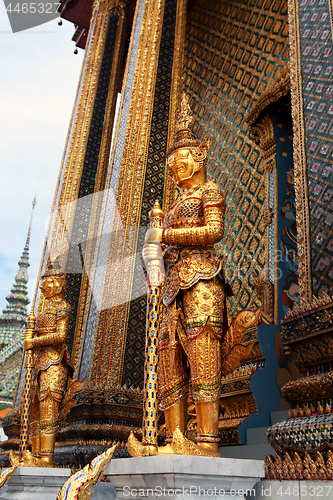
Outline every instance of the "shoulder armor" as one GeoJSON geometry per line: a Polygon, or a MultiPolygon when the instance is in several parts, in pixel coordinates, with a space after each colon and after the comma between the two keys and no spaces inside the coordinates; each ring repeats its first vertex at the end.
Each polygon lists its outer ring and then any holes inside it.
{"type": "Polygon", "coordinates": [[[71,308],[67,301],[62,301],[58,304],[57,309],[57,319],[61,319],[66,316],[69,316],[71,308]]]}
{"type": "Polygon", "coordinates": [[[203,197],[203,202],[204,206],[212,206],[217,205],[223,203],[225,203],[226,193],[224,193],[218,184],[214,181],[209,181],[204,185],[202,199],[203,197]]]}

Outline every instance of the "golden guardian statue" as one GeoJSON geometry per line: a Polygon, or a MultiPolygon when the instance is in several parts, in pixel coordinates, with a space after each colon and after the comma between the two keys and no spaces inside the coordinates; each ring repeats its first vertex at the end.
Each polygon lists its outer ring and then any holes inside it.
{"type": "Polygon", "coordinates": [[[54,467],[54,449],[59,420],[59,408],[63,398],[70,368],[67,347],[67,340],[70,306],[64,299],[64,290],[66,282],[66,275],[61,272],[59,263],[55,261],[52,265],[49,259],[40,287],[45,299],[43,310],[38,315],[32,332],[28,331],[23,333],[23,346],[26,352],[33,351],[34,376],[32,387],[32,397],[30,427],[30,434],[32,453],[36,465],[54,467]]]}
{"type": "MultiPolygon", "coordinates": [[[[209,144],[198,140],[191,130],[192,116],[187,97],[184,93],[174,143],[167,153],[167,165],[172,178],[180,190],[180,194],[164,218],[163,227],[151,227],[146,234],[143,256],[149,268],[149,263],[154,262],[163,256],[165,272],[165,280],[162,287],[158,347],[159,364],[158,371],[158,403],[165,416],[167,445],[146,453],[143,445],[141,453],[133,435],[129,439],[128,449],[132,455],[177,453],[219,456],[218,445],[219,441],[218,426],[221,389],[221,378],[239,366],[241,359],[250,353],[252,346],[242,344],[245,329],[257,323],[261,312],[241,311],[228,328],[226,296],[230,291],[223,278],[223,261],[214,245],[220,241],[224,234],[224,219],[226,207],[226,195],[215,181],[207,181],[206,172],[209,144]],[[190,385],[195,406],[197,425],[196,445],[184,437],[187,429],[187,410],[190,385]]],[[[147,336],[151,322],[147,321],[147,336]]]]}

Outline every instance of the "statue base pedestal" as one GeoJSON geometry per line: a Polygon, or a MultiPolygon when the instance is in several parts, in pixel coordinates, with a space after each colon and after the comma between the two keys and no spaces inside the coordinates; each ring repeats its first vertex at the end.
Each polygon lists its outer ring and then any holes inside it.
{"type": "Polygon", "coordinates": [[[0,492],[0,496],[1,500],[55,500],[59,491],[71,474],[71,470],[68,468],[55,468],[33,467],[18,467],[0,492]]]}
{"type": "Polygon", "coordinates": [[[252,492],[252,498],[254,498],[254,486],[265,475],[264,468],[264,462],[260,460],[251,460],[193,456],[183,455],[164,455],[147,457],[118,459],[110,461],[105,470],[104,474],[117,490],[117,499],[128,500],[143,498],[155,499],[172,497],[180,500],[209,498],[219,500],[243,499],[252,492]]]}

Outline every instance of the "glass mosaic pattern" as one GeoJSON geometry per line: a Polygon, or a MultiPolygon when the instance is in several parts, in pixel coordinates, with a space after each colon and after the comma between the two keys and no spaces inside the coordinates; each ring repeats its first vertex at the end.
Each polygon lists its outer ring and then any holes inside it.
{"type": "MultiPolygon", "coordinates": [[[[268,228],[269,234],[268,262],[268,278],[271,283],[275,284],[275,229],[276,221],[274,217],[268,228]]],[[[268,193],[268,205],[274,213],[275,209],[275,189],[277,180],[275,177],[275,171],[273,170],[268,172],[268,182],[269,186],[268,193]]]]}
{"type": "Polygon", "coordinates": [[[293,449],[318,450],[323,446],[325,441],[331,444],[333,437],[333,414],[327,414],[323,415],[314,415],[309,417],[295,418],[289,419],[286,421],[279,422],[268,429],[267,434],[270,440],[274,441],[280,446],[292,447],[293,449]]]}
{"type": "MultiPolygon", "coordinates": [[[[135,74],[135,70],[141,34],[141,26],[146,3],[142,0],[137,7],[137,18],[133,36],[133,43],[128,70],[126,85],[121,103],[119,130],[116,140],[116,147],[113,162],[110,166],[112,170],[110,185],[107,196],[105,214],[103,225],[103,232],[104,236],[99,247],[98,259],[94,284],[94,302],[90,308],[88,322],[85,337],[83,353],[80,369],[80,378],[87,376],[91,360],[92,348],[97,324],[102,322],[106,335],[110,324],[104,320],[105,312],[97,312],[108,307],[104,302],[100,303],[103,286],[103,278],[109,249],[117,240],[117,246],[122,247],[118,239],[124,236],[115,235],[113,228],[117,225],[118,212],[115,194],[121,173],[120,167],[126,136],[125,131],[130,109],[131,96],[135,74]]],[[[128,385],[134,384],[138,385],[138,379],[142,380],[145,321],[140,317],[135,318],[131,317],[131,324],[135,327],[131,336],[127,336],[130,350],[128,354],[128,371],[132,373],[132,377],[125,380],[128,385]]],[[[142,288],[143,284],[140,278],[140,272],[136,272],[139,265],[139,259],[137,259],[135,273],[138,283],[134,282],[134,288],[142,288]]],[[[131,244],[136,241],[137,235],[131,235],[131,244]]],[[[145,312],[145,298],[140,310],[145,312]]],[[[97,373],[97,379],[99,376],[100,364],[97,373]]],[[[136,307],[132,310],[136,313],[136,307]]],[[[112,292],[110,296],[112,302],[112,292]]]]}
{"type": "Polygon", "coordinates": [[[132,52],[129,67],[127,78],[127,84],[124,90],[124,98],[122,101],[122,105],[119,132],[117,140],[117,143],[113,165],[112,176],[110,186],[114,191],[119,179],[121,162],[126,135],[126,124],[128,119],[129,107],[131,99],[130,98],[132,90],[136,62],[137,58],[140,36],[141,23],[144,11],[144,2],[141,0],[138,10],[137,21],[134,32],[132,52]]]}
{"type": "Polygon", "coordinates": [[[200,137],[208,136],[210,140],[210,160],[208,166],[209,177],[215,179],[222,188],[228,191],[225,236],[220,246],[221,252],[228,255],[226,273],[235,295],[230,301],[233,315],[237,309],[259,305],[253,293],[252,277],[254,273],[260,274],[265,266],[265,228],[261,223],[266,194],[262,154],[259,147],[254,144],[244,120],[252,105],[274,81],[277,70],[285,64],[289,56],[288,39],[287,2],[255,0],[246,1],[200,0],[190,13],[187,24],[187,39],[185,69],[185,89],[191,97],[190,104],[198,122],[194,132],[200,137]]]}
{"type": "MultiPolygon", "coordinates": [[[[58,183],[56,190],[54,207],[55,207],[53,215],[51,214],[52,218],[47,237],[47,248],[52,248],[52,240],[54,233],[54,225],[57,219],[57,210],[59,207],[59,202],[61,194],[61,187],[63,183],[67,165],[69,150],[75,122],[75,118],[77,118],[79,103],[78,96],[81,94],[82,90],[85,72],[87,67],[87,63],[89,54],[89,50],[86,49],[77,90],[77,96],[75,101],[70,124],[67,136],[67,144],[64,153],[58,183]]],[[[34,312],[37,314],[41,292],[38,287],[36,296],[34,312]]],[[[42,269],[45,269],[48,254],[46,251],[43,257],[42,269]]],[[[96,21],[94,17],[91,24],[90,37],[92,32],[93,33],[96,21]]],[[[90,38],[86,41],[89,48],[90,38]]]]}
{"type": "Polygon", "coordinates": [[[299,16],[303,85],[303,97],[308,175],[308,189],[309,193],[312,263],[313,290],[316,295],[324,291],[331,295],[333,291],[333,208],[332,204],[333,188],[333,87],[332,79],[333,71],[333,47],[330,10],[328,0],[299,0],[299,16]]]}

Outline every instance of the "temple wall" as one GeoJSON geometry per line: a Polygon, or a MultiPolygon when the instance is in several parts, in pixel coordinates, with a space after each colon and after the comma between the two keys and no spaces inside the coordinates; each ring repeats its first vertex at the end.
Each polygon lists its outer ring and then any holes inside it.
{"type": "MultiPolygon", "coordinates": [[[[281,397],[276,382],[277,372],[281,369],[274,351],[274,339],[279,331],[278,323],[282,316],[281,294],[283,289],[277,259],[279,247],[279,238],[284,232],[278,216],[278,187],[279,169],[290,169],[292,161],[290,130],[272,134],[273,142],[278,143],[283,132],[288,143],[287,154],[277,147],[276,155],[268,166],[262,150],[254,141],[245,119],[258,100],[280,75],[288,60],[289,55],[288,32],[288,2],[265,1],[215,1],[199,1],[188,18],[185,60],[185,87],[191,98],[191,106],[198,120],[195,132],[199,137],[209,136],[211,149],[208,176],[215,179],[223,189],[228,191],[226,219],[226,234],[220,245],[221,253],[227,254],[226,274],[235,295],[230,300],[229,314],[233,315],[240,309],[258,307],[261,303],[255,289],[255,278],[261,276],[271,284],[274,296],[271,308],[271,325],[265,324],[258,327],[256,334],[261,349],[256,349],[257,359],[265,358],[251,378],[251,388],[258,410],[258,415],[252,415],[238,427],[240,442],[246,443],[246,428],[270,425],[270,412],[278,410],[278,402],[281,397]]],[[[226,442],[233,440],[231,429],[225,436],[226,442]]],[[[225,391],[232,390],[225,384],[225,391]]],[[[230,392],[230,400],[235,396],[230,392]]],[[[240,386],[240,393],[245,389],[240,386]]]]}
{"type": "Polygon", "coordinates": [[[213,1],[199,1],[188,18],[185,70],[185,86],[191,98],[191,104],[198,121],[196,132],[201,137],[208,135],[211,146],[211,154],[208,169],[209,178],[215,178],[222,188],[228,191],[226,220],[227,232],[220,249],[228,255],[228,266],[235,297],[232,301],[231,311],[235,313],[239,309],[259,304],[252,291],[251,276],[255,270],[261,274],[268,262],[265,244],[266,227],[263,221],[263,207],[268,194],[262,152],[252,139],[244,118],[269,84],[273,83],[277,73],[288,60],[288,39],[287,2],[257,0],[249,2],[213,1]]]}

